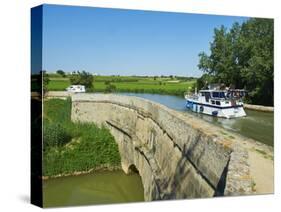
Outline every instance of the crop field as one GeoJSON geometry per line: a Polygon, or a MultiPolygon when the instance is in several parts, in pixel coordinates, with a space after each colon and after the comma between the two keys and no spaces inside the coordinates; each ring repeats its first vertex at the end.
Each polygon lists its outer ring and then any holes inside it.
{"type": "MultiPolygon", "coordinates": [[[[196,79],[183,78],[179,77],[151,77],[129,76],[94,76],[94,92],[106,92],[106,87],[108,83],[115,86],[116,88],[115,92],[124,92],[147,93],[151,93],[164,94],[177,95],[181,96],[185,92],[189,90],[193,89],[196,82],[196,79]]],[[[59,91],[64,90],[71,84],[68,77],[63,78],[55,75],[50,75],[50,81],[48,85],[48,90],[53,91],[59,91]]]]}

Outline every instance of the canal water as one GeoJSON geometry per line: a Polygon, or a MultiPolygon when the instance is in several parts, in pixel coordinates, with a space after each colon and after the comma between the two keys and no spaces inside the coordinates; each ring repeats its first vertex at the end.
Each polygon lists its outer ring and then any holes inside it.
{"type": "Polygon", "coordinates": [[[123,203],[144,201],[144,193],[141,178],[138,173],[133,173],[127,176],[123,171],[99,171],[94,173],[77,176],[71,176],[45,180],[43,184],[43,197],[44,207],[53,207],[70,206],[79,205],[102,204],[123,203]]]}
{"type": "Polygon", "coordinates": [[[248,116],[234,119],[229,119],[214,117],[208,115],[195,113],[188,110],[185,106],[185,99],[182,97],[167,95],[152,94],[134,93],[122,93],[121,95],[135,96],[140,97],[157,102],[166,106],[173,109],[180,111],[185,112],[203,119],[206,121],[221,127],[232,132],[239,134],[246,137],[251,138],[260,142],[268,145],[273,146],[274,118],[274,114],[267,112],[262,112],[250,110],[244,110],[248,116]]]}

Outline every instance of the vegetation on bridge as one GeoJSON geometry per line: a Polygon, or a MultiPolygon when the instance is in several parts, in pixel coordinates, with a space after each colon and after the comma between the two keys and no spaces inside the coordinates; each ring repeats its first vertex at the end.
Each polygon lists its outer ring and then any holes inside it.
{"type": "Polygon", "coordinates": [[[64,175],[76,172],[82,172],[101,167],[116,167],[120,166],[120,156],[118,151],[118,147],[113,137],[110,133],[109,130],[104,127],[100,128],[91,123],[75,123],[71,122],[70,113],[71,115],[71,100],[52,99],[44,101],[44,123],[43,127],[44,131],[43,150],[43,176],[52,176],[61,174],[64,175]]]}

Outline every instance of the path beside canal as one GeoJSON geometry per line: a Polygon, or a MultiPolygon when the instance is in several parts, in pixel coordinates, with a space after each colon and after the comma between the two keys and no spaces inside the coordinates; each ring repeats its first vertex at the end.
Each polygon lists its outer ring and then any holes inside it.
{"type": "MultiPolygon", "coordinates": [[[[248,157],[248,164],[250,168],[250,175],[253,179],[254,183],[253,186],[253,190],[256,191],[256,194],[269,194],[274,192],[274,154],[273,147],[270,146],[249,138],[244,137],[240,135],[230,132],[226,131],[219,127],[214,125],[212,126],[208,125],[208,129],[204,120],[200,120],[202,129],[207,129],[211,132],[217,131],[221,132],[221,136],[228,140],[229,145],[233,146],[238,145],[245,149],[247,153],[246,157],[248,157]]],[[[190,117],[190,115],[185,113],[181,113],[184,114],[190,117]]]]}

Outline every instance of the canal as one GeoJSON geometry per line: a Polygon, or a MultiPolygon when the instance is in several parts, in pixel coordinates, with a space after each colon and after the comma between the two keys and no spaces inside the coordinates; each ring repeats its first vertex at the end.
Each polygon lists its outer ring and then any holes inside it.
{"type": "Polygon", "coordinates": [[[191,114],[204,120],[210,123],[214,124],[232,132],[239,134],[245,137],[251,138],[260,142],[268,145],[273,146],[274,134],[274,113],[249,110],[245,110],[247,116],[245,117],[233,119],[229,119],[214,117],[208,115],[195,113],[188,110],[185,106],[185,99],[182,97],[167,95],[152,94],[134,93],[122,93],[122,95],[135,96],[147,99],[164,105],[172,109],[191,114]]]}
{"type": "Polygon", "coordinates": [[[144,201],[144,193],[141,178],[138,173],[134,173],[127,175],[122,171],[100,171],[84,175],[63,177],[45,180],[44,179],[43,186],[43,197],[44,207],[54,207],[69,206],[80,205],[101,204],[124,203],[133,202],[144,201]]]}

